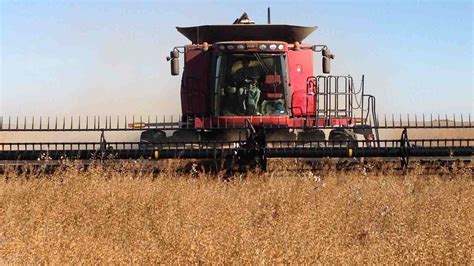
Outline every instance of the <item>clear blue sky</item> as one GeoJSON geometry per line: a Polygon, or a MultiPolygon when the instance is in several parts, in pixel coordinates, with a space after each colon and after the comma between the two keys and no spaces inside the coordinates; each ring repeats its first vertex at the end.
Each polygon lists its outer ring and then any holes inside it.
{"type": "MultiPolygon", "coordinates": [[[[473,94],[473,3],[469,1],[387,1],[232,1],[226,2],[186,1],[2,1],[1,6],[1,99],[0,113],[4,115],[87,114],[179,114],[179,78],[171,77],[165,57],[173,46],[186,44],[186,40],[173,27],[203,24],[229,24],[245,10],[256,23],[266,23],[266,6],[272,6],[272,23],[283,24],[315,25],[320,27],[306,42],[329,45],[337,57],[333,62],[333,73],[338,74],[351,74],[359,81],[361,74],[366,74],[366,90],[376,96],[379,113],[474,113],[473,94]]],[[[316,68],[321,62],[316,58],[316,68]]]]}

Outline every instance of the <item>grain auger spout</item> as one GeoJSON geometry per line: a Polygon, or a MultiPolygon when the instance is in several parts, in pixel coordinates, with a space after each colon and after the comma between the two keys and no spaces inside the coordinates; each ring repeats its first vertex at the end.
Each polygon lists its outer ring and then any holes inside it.
{"type": "Polygon", "coordinates": [[[318,27],[275,24],[256,24],[245,14],[230,25],[204,25],[189,27],[177,27],[178,32],[188,39],[190,43],[172,48],[168,59],[172,75],[180,75],[180,60],[185,64],[181,74],[180,92],[181,116],[129,116],[125,117],[105,116],[59,118],[47,117],[1,117],[0,132],[11,137],[16,141],[1,141],[0,146],[0,160],[5,164],[23,161],[38,161],[45,153],[51,161],[66,158],[84,160],[95,159],[99,153],[101,159],[147,159],[151,160],[184,158],[226,160],[236,162],[241,169],[255,166],[265,170],[269,159],[276,158],[358,158],[375,157],[400,159],[405,168],[408,164],[409,159],[459,159],[472,160],[474,133],[470,115],[447,116],[431,115],[379,116],[376,111],[375,97],[365,91],[363,76],[360,86],[356,86],[353,77],[331,74],[331,63],[336,57],[326,44],[311,44],[304,41],[318,27]],[[102,134],[101,141],[23,141],[17,139],[19,132],[35,132],[39,135],[62,132],[74,132],[76,140],[81,133],[102,134]],[[108,141],[104,147],[104,139],[112,132],[139,132],[140,138],[135,141],[108,141]],[[322,61],[314,64],[314,54],[318,55],[322,61]],[[420,137],[420,131],[431,133],[420,137]]]}

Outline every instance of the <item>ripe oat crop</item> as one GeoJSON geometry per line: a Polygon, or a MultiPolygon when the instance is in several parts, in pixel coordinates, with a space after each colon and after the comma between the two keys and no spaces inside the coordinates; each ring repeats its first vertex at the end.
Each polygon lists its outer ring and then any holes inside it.
{"type": "Polygon", "coordinates": [[[474,238],[474,213],[473,209],[474,187],[472,168],[465,167],[454,172],[425,174],[415,169],[408,174],[386,171],[353,170],[349,171],[302,170],[298,171],[272,170],[267,173],[238,174],[225,181],[220,175],[164,169],[160,172],[145,171],[141,166],[120,165],[112,167],[93,166],[84,172],[68,166],[52,174],[29,174],[8,170],[1,174],[0,193],[0,263],[88,263],[314,263],[341,264],[368,263],[416,263],[469,264],[473,262],[474,238]]]}

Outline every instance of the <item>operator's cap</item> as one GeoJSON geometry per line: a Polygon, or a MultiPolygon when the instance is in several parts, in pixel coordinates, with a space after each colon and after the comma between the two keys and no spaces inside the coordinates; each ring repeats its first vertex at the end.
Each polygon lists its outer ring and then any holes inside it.
{"type": "Polygon", "coordinates": [[[236,87],[227,87],[226,89],[226,93],[230,93],[231,94],[236,93],[236,87]]]}

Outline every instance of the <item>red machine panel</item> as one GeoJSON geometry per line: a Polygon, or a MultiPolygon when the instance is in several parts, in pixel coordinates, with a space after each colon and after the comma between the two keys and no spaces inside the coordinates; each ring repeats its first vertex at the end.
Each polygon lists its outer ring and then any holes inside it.
{"type": "Polygon", "coordinates": [[[210,62],[211,54],[200,49],[193,50],[186,47],[187,51],[185,54],[185,65],[182,80],[181,95],[182,115],[187,116],[202,115],[207,114],[209,101],[208,100],[208,82],[210,70],[210,62]]]}
{"type": "Polygon", "coordinates": [[[300,50],[288,50],[288,65],[290,85],[292,116],[298,116],[315,115],[314,97],[307,97],[307,89],[306,82],[308,77],[313,76],[313,50],[308,49],[300,50]]]}

